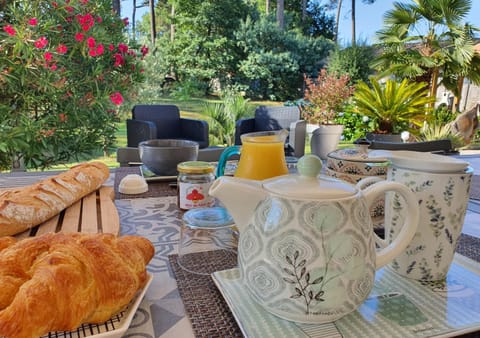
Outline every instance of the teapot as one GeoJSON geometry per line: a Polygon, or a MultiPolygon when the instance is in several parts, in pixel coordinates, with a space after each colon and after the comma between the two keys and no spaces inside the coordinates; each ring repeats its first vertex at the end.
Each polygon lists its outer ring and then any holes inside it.
{"type": "Polygon", "coordinates": [[[411,241],[417,229],[419,217],[419,207],[413,194],[404,184],[384,181],[375,183],[363,189],[337,179],[320,175],[322,161],[315,155],[306,155],[299,159],[297,166],[299,174],[290,174],[267,179],[263,181],[223,176],[216,179],[212,185],[209,193],[220,200],[233,218],[239,230],[238,263],[241,281],[250,296],[267,311],[286,320],[305,323],[322,323],[334,321],[353,311],[367,298],[374,284],[375,271],[389,262],[402,252],[411,241]],[[387,191],[394,191],[404,198],[409,211],[401,231],[389,245],[378,250],[374,247],[376,239],[369,210],[372,203],[387,191]]]}

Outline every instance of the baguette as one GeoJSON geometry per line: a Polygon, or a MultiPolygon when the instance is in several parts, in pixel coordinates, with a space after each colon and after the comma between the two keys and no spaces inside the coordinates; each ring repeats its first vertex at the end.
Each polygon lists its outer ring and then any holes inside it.
{"type": "Polygon", "coordinates": [[[146,266],[154,255],[154,247],[148,239],[140,236],[125,236],[119,237],[112,234],[48,233],[40,236],[28,238],[11,243],[0,252],[0,323],[0,337],[15,338],[37,338],[51,331],[72,331],[84,323],[103,323],[120,311],[131,301],[139,289],[143,288],[147,280],[146,266]]]}
{"type": "Polygon", "coordinates": [[[18,234],[32,227],[42,223],[56,215],[85,196],[99,188],[106,180],[109,176],[109,170],[107,166],[100,162],[90,162],[77,165],[64,172],[57,175],[40,181],[32,185],[24,187],[8,190],[0,194],[0,237],[18,234]]]}

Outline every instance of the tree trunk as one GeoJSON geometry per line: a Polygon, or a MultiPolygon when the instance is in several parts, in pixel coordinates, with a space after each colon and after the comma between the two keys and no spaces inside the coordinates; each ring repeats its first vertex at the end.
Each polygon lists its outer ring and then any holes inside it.
{"type": "Polygon", "coordinates": [[[149,0],[150,14],[150,19],[151,23],[150,28],[151,32],[151,41],[153,47],[155,44],[156,33],[155,18],[154,0],[149,0]]]}
{"type": "Polygon", "coordinates": [[[452,112],[455,112],[459,110],[460,108],[460,103],[462,94],[464,79],[464,77],[460,75],[457,81],[457,91],[454,96],[454,100],[452,108],[452,112]]]}
{"type": "Polygon", "coordinates": [[[266,14],[267,16],[270,12],[270,0],[266,0],[266,9],[265,7],[266,14]]]}
{"type": "Polygon", "coordinates": [[[336,18],[335,32],[333,41],[336,43],[338,39],[339,23],[341,11],[342,5],[342,0],[338,0],[338,5],[337,9],[336,18]]]}
{"type": "Polygon", "coordinates": [[[112,0],[112,7],[114,14],[115,12],[117,16],[120,16],[121,14],[121,9],[120,0],[112,0]]]}
{"type": "Polygon", "coordinates": [[[175,16],[175,6],[176,5],[172,4],[171,11],[171,16],[170,33],[170,41],[174,42],[175,30],[174,20],[175,16]]]}
{"type": "Polygon", "coordinates": [[[356,22],[355,4],[355,0],[352,0],[352,14],[351,18],[352,22],[352,47],[355,47],[356,43],[356,22]]]}
{"type": "MultiPolygon", "coordinates": [[[[430,96],[432,97],[436,97],[437,92],[438,88],[439,69],[438,67],[437,67],[432,70],[430,82],[430,96]]],[[[433,107],[434,103],[430,103],[429,106],[432,107],[433,107]]]]}
{"type": "Polygon", "coordinates": [[[283,30],[285,25],[284,24],[284,0],[277,0],[277,11],[276,15],[279,28],[283,30]]]}
{"type": "Polygon", "coordinates": [[[136,23],[135,25],[136,19],[136,11],[137,7],[136,0],[133,0],[132,17],[132,24],[131,22],[132,28],[132,34],[135,38],[136,36],[136,23]]]}
{"type": "Polygon", "coordinates": [[[302,22],[304,22],[307,16],[307,0],[302,0],[301,3],[302,17],[301,15],[302,22]]]}

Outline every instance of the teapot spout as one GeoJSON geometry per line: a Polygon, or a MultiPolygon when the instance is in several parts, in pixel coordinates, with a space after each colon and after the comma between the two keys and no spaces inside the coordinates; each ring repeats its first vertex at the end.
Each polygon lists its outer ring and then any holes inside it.
{"type": "Polygon", "coordinates": [[[262,181],[258,181],[234,177],[223,176],[216,179],[210,188],[209,193],[212,196],[216,197],[226,208],[234,220],[237,227],[238,227],[241,233],[253,216],[257,205],[268,195],[262,187],[262,181]]]}

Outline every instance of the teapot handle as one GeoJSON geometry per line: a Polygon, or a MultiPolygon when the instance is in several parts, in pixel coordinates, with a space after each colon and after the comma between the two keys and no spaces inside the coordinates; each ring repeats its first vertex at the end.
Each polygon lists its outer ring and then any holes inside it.
{"type": "MultiPolygon", "coordinates": [[[[388,246],[385,241],[381,239],[375,234],[376,240],[382,248],[377,252],[376,263],[376,269],[381,268],[392,260],[402,252],[404,251],[415,235],[419,221],[419,211],[418,202],[413,192],[407,187],[401,183],[389,181],[382,181],[368,186],[361,191],[367,200],[367,207],[369,208],[376,199],[388,191],[394,191],[404,198],[408,212],[404,223],[398,235],[388,246]]],[[[361,181],[356,185],[360,187],[367,183],[361,181]]]]}
{"type": "MultiPolygon", "coordinates": [[[[355,185],[357,189],[362,190],[375,183],[385,181],[385,179],[378,177],[374,176],[370,176],[362,179],[355,185]]],[[[374,232],[375,243],[381,248],[385,248],[388,244],[388,242],[381,238],[374,232]]]]}

